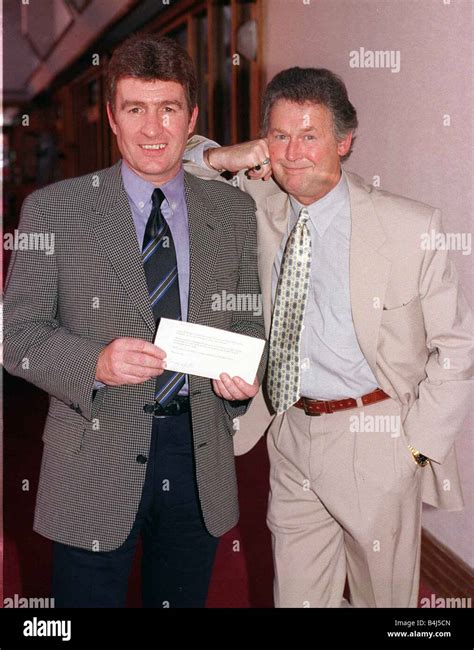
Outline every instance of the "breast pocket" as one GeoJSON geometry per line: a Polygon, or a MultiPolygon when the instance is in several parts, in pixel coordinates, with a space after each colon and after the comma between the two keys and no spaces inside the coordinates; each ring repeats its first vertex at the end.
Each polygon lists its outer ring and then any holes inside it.
{"type": "Polygon", "coordinates": [[[209,284],[209,288],[211,300],[211,307],[213,323],[214,326],[227,329],[233,314],[239,309],[241,298],[237,293],[238,281],[238,272],[214,276],[209,284]]]}
{"type": "Polygon", "coordinates": [[[408,380],[413,373],[413,380],[417,379],[425,365],[428,352],[426,345],[426,335],[420,297],[416,296],[406,304],[390,309],[383,309],[381,317],[381,324],[379,340],[379,350],[394,369],[398,368],[408,380]]]}
{"type": "Polygon", "coordinates": [[[239,275],[237,271],[227,273],[223,274],[216,277],[215,280],[218,289],[223,290],[231,291],[235,292],[237,290],[239,275]]]}
{"type": "Polygon", "coordinates": [[[420,296],[415,296],[405,304],[388,309],[383,308],[382,315],[382,319],[381,323],[386,329],[390,329],[394,331],[400,331],[400,327],[404,331],[409,332],[411,327],[415,328],[414,334],[424,334],[424,324],[420,296]]]}

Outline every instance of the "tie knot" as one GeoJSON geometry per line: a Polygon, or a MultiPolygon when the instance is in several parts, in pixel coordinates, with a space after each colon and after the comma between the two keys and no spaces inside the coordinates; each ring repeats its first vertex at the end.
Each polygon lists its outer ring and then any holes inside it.
{"type": "Polygon", "coordinates": [[[298,223],[300,224],[304,224],[308,221],[309,217],[309,212],[307,208],[303,207],[300,211],[298,219],[298,223]]]}
{"type": "Polygon", "coordinates": [[[155,208],[160,208],[163,201],[164,199],[165,201],[165,196],[163,192],[160,188],[157,188],[153,191],[152,196],[152,207],[155,208]]]}

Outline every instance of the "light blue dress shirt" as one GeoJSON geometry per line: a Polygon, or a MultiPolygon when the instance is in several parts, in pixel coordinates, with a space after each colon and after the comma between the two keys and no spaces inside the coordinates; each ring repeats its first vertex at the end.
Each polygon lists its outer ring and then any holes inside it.
{"type": "MultiPolygon", "coordinates": [[[[189,253],[189,238],[188,217],[184,186],[184,171],[182,167],[175,177],[160,187],[164,194],[166,199],[161,206],[161,211],[171,231],[176,252],[182,320],[186,322],[188,305],[190,268],[189,253]]],[[[122,179],[129,202],[136,231],[139,250],[142,250],[143,239],[146,226],[152,207],[152,193],[157,188],[154,184],[141,178],[122,161],[122,179]]]]}
{"type": "Polygon", "coordinates": [[[291,208],[287,232],[283,238],[274,262],[272,279],[273,299],[274,303],[283,253],[290,233],[297,221],[301,208],[306,207],[310,216],[307,224],[311,235],[312,255],[310,289],[305,312],[301,342],[301,395],[312,399],[329,400],[351,397],[359,397],[372,391],[379,385],[363,355],[356,337],[351,310],[349,276],[349,262],[351,223],[350,200],[346,176],[342,173],[339,182],[328,194],[309,206],[304,206],[290,196],[291,208]]]}
{"type": "MultiPolygon", "coordinates": [[[[184,185],[184,171],[182,167],[175,177],[160,187],[164,194],[166,200],[161,203],[161,211],[171,231],[176,252],[181,310],[181,320],[186,322],[188,306],[190,266],[188,217],[184,185]]],[[[121,171],[124,186],[129,202],[136,232],[139,251],[141,252],[146,225],[152,208],[152,194],[156,186],[140,177],[122,160],[121,171]]],[[[189,395],[188,376],[183,386],[178,395],[189,395]]],[[[95,390],[102,388],[106,385],[96,380],[93,385],[95,390]]]]}

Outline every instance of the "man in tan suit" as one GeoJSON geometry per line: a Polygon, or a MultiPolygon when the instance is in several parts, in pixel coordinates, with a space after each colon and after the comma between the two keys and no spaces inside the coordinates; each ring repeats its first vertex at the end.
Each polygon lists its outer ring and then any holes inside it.
{"type": "Polygon", "coordinates": [[[425,244],[427,232],[443,233],[438,209],[367,186],[360,177],[342,170],[341,162],[349,156],[358,117],[341,79],[327,70],[293,68],[279,73],[267,87],[263,104],[263,140],[230,147],[208,148],[201,163],[187,168],[202,176],[215,177],[225,169],[236,173],[241,189],[251,194],[257,205],[260,278],[263,296],[265,325],[270,347],[266,386],[236,425],[235,453],[245,453],[266,430],[271,466],[271,489],[267,522],[272,533],[275,570],[274,596],[277,607],[345,607],[343,593],[347,577],[353,607],[417,607],[419,578],[421,502],[454,510],[463,507],[453,443],[467,414],[471,389],[471,313],[459,287],[456,271],[445,250],[434,250],[425,244]],[[247,175],[241,170],[258,167],[247,175]]]}

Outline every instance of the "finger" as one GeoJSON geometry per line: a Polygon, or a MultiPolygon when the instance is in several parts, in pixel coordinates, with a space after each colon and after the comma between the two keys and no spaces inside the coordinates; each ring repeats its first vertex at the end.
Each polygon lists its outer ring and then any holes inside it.
{"type": "Polygon", "coordinates": [[[247,170],[246,174],[249,179],[252,180],[257,180],[263,177],[265,173],[264,169],[260,169],[260,171],[255,170],[255,168],[254,168],[247,170]]]}
{"type": "Polygon", "coordinates": [[[233,400],[232,394],[228,391],[226,387],[222,381],[216,380],[218,384],[220,393],[222,398],[231,401],[233,400]]]}
{"type": "Polygon", "coordinates": [[[254,381],[254,384],[249,384],[244,380],[240,377],[233,377],[232,379],[237,387],[245,396],[245,398],[249,398],[254,396],[258,390],[258,382],[254,381]]]}
{"type": "Polygon", "coordinates": [[[246,394],[242,392],[239,387],[227,374],[223,373],[220,376],[226,390],[232,397],[230,398],[233,400],[242,400],[247,398],[246,394]]]}
{"type": "Polygon", "coordinates": [[[219,385],[219,381],[217,380],[212,380],[212,383],[213,389],[215,393],[218,397],[222,398],[222,396],[219,385]]]}
{"type": "Polygon", "coordinates": [[[143,368],[156,369],[161,369],[166,367],[166,359],[159,357],[158,358],[145,353],[129,352],[124,356],[125,363],[143,368]]]}
{"type": "Polygon", "coordinates": [[[155,375],[139,377],[131,375],[122,375],[122,378],[126,380],[121,383],[131,384],[135,384],[133,385],[144,383],[150,379],[154,379],[155,375]]]}
{"type": "Polygon", "coordinates": [[[251,169],[258,172],[263,172],[264,174],[267,170],[267,167],[271,164],[269,156],[267,156],[262,150],[262,152],[258,154],[257,160],[255,164],[251,169]]]}
{"type": "Polygon", "coordinates": [[[143,349],[142,351],[143,353],[151,356],[157,359],[163,359],[167,356],[165,351],[154,344],[145,341],[146,345],[143,349]]]}
{"type": "Polygon", "coordinates": [[[142,352],[156,358],[164,358],[166,355],[165,351],[160,348],[152,343],[142,339],[124,338],[119,341],[123,342],[119,349],[129,350],[135,352],[142,352]]]}
{"type": "Polygon", "coordinates": [[[152,377],[139,377],[134,375],[123,373],[119,373],[110,378],[106,383],[111,386],[132,385],[140,384],[147,381],[152,377]]]}
{"type": "Polygon", "coordinates": [[[123,363],[116,369],[114,374],[117,376],[128,376],[146,380],[159,375],[163,374],[164,370],[163,368],[150,368],[144,367],[140,365],[130,364],[127,362],[123,363]]]}

